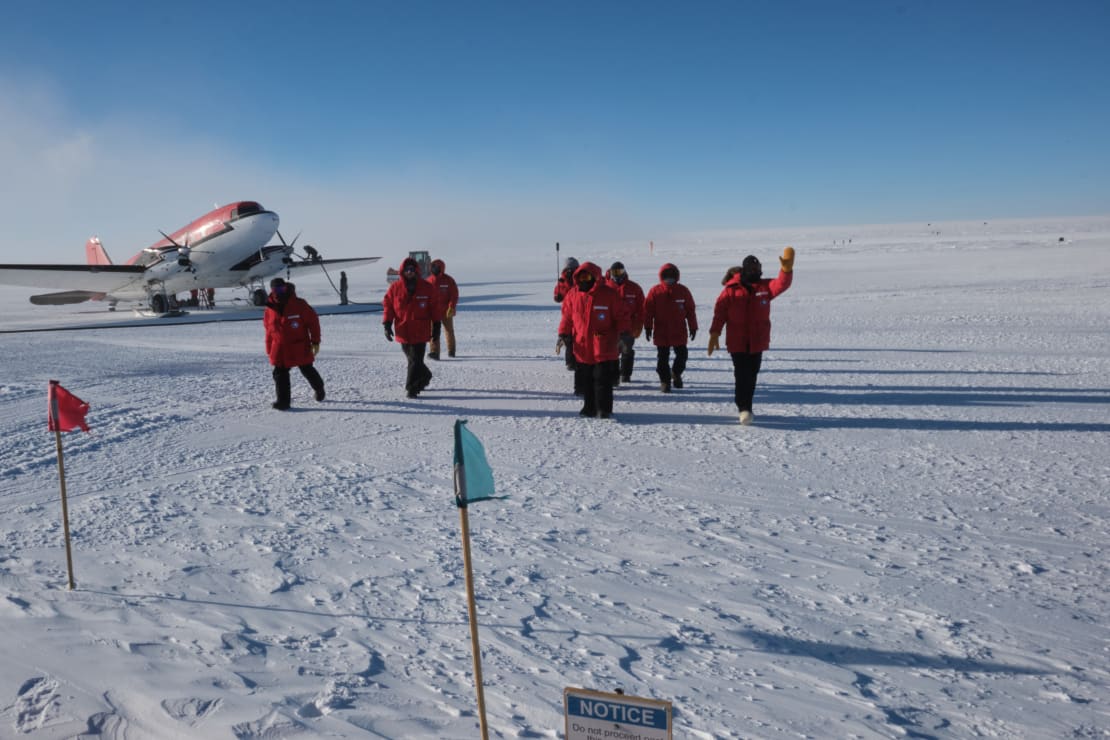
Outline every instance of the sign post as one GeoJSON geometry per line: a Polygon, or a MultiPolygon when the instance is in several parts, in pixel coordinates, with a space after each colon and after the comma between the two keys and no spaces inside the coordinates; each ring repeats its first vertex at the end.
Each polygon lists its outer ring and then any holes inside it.
{"type": "Polygon", "coordinates": [[[672,740],[672,719],[673,711],[672,702],[585,689],[566,687],[564,691],[565,725],[565,736],[567,740],[672,740]]]}

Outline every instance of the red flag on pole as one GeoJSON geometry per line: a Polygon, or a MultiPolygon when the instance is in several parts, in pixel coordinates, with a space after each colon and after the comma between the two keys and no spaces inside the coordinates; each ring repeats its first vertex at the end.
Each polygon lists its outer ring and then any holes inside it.
{"type": "Polygon", "coordinates": [[[49,422],[49,431],[72,431],[79,428],[86,432],[90,431],[85,419],[90,405],[68,391],[55,380],[50,380],[48,394],[49,422]]]}

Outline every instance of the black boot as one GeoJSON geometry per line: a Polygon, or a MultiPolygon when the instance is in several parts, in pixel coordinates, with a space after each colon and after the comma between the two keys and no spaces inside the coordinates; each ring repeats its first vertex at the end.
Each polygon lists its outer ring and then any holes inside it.
{"type": "Polygon", "coordinates": [[[311,365],[300,366],[300,371],[313,389],[316,402],[323,402],[326,396],[324,382],[318,371],[311,365]]]}
{"type": "Polygon", "coordinates": [[[672,383],[675,389],[683,389],[683,383],[682,378],[680,374],[676,374],[672,376],[672,383]]]}
{"type": "Polygon", "coordinates": [[[272,404],[272,408],[279,410],[286,410],[290,408],[291,402],[291,388],[289,368],[274,366],[272,374],[275,383],[276,401],[272,404]]]}
{"type": "Polygon", "coordinates": [[[633,369],[635,354],[634,349],[622,354],[620,358],[620,382],[627,383],[631,382],[631,377],[633,369]]]}

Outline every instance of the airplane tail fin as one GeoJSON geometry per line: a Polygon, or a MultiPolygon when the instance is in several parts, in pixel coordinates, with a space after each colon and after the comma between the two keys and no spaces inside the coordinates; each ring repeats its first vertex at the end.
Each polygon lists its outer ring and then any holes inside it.
{"type": "Polygon", "coordinates": [[[87,241],[85,248],[86,252],[87,264],[94,265],[109,265],[113,264],[111,260],[98,237],[94,236],[87,241]]]}

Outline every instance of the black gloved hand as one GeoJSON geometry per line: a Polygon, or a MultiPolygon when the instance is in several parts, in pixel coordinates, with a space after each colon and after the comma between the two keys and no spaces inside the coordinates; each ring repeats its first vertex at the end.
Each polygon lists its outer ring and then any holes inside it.
{"type": "Polygon", "coordinates": [[[690,341],[694,341],[695,339],[696,334],[697,330],[695,329],[690,329],[689,333],[689,337],[690,341]]]}
{"type": "Polygon", "coordinates": [[[624,332],[619,335],[618,346],[619,350],[622,354],[628,352],[631,348],[633,344],[633,338],[631,334],[626,332],[624,332]]]}
{"type": "Polygon", "coordinates": [[[647,328],[645,327],[644,331],[645,337],[647,341],[651,341],[652,337],[652,330],[651,328],[647,328]]]}
{"type": "Polygon", "coordinates": [[[388,341],[393,342],[394,338],[393,332],[390,323],[383,323],[383,326],[385,337],[388,341]]]}
{"type": "Polygon", "coordinates": [[[432,330],[432,338],[434,342],[438,343],[440,339],[442,325],[440,321],[433,321],[432,330]]]}

